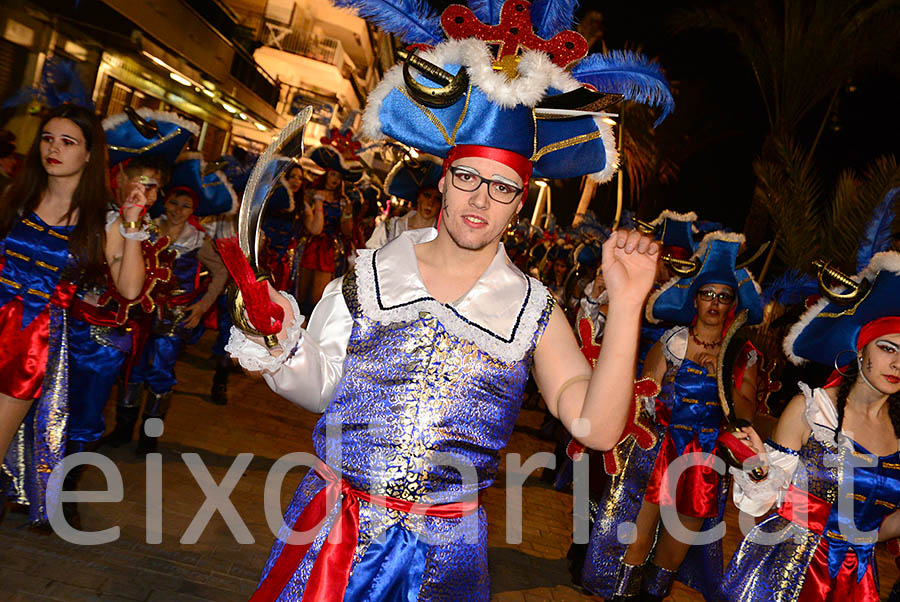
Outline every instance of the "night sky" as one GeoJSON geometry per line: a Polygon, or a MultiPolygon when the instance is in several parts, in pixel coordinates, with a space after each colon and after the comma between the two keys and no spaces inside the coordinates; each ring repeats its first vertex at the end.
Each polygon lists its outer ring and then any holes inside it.
{"type": "MultiPolygon", "coordinates": [[[[611,49],[639,49],[646,55],[659,59],[675,92],[676,110],[657,130],[662,152],[676,162],[680,170],[675,183],[648,189],[641,205],[656,207],[644,218],[652,218],[662,208],[684,211],[696,210],[701,220],[719,221],[734,229],[743,229],[754,187],[752,167],[768,129],[764,105],[749,66],[732,39],[722,33],[699,30],[676,34],[672,25],[673,12],[689,7],[693,3],[656,0],[631,0],[616,2],[583,1],[579,16],[592,6],[603,13],[605,44],[611,49]]],[[[894,65],[886,65],[849,83],[840,91],[834,115],[820,143],[817,159],[827,191],[841,168],[862,169],[880,155],[897,152],[897,142],[900,138],[900,121],[895,112],[900,94],[900,73],[894,65]]],[[[824,104],[810,113],[809,124],[803,124],[799,137],[811,141],[826,108],[824,104]]],[[[565,200],[553,198],[557,213],[564,213],[565,200]]],[[[431,0],[437,11],[450,2],[431,0]]],[[[614,198],[614,184],[608,184],[607,197],[614,198]]]]}

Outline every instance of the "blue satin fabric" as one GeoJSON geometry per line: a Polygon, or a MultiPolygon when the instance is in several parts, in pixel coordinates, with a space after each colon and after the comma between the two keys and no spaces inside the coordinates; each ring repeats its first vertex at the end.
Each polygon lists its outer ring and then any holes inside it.
{"type": "Polygon", "coordinates": [[[428,546],[408,530],[400,526],[394,526],[371,542],[363,558],[354,566],[351,579],[344,595],[343,602],[416,602],[421,586],[428,546]]]}
{"type": "Polygon", "coordinates": [[[724,419],[724,415],[719,404],[716,380],[708,375],[706,369],[690,360],[684,359],[673,382],[673,403],[668,431],[673,440],[677,454],[681,455],[689,442],[696,437],[703,452],[710,453],[714,451],[720,428],[724,419]]]}
{"type": "Polygon", "coordinates": [[[103,410],[109,398],[131,344],[131,336],[116,336],[112,329],[102,328],[98,329],[81,320],[71,319],[69,345],[70,352],[69,379],[71,391],[69,401],[70,412],[68,437],[70,441],[90,443],[96,441],[103,435],[105,428],[103,410]],[[111,345],[101,344],[92,336],[92,329],[96,330],[96,334],[110,332],[116,340],[110,340],[111,345]]]}
{"type": "Polygon", "coordinates": [[[172,389],[177,382],[175,375],[175,364],[178,356],[185,344],[185,340],[176,336],[169,336],[151,335],[145,346],[140,359],[131,371],[130,382],[146,383],[154,394],[162,394],[172,389]]]}
{"type": "MultiPolygon", "coordinates": [[[[531,108],[520,104],[513,108],[502,108],[489,100],[479,88],[473,85],[470,90],[449,107],[433,108],[415,103],[396,87],[388,93],[380,108],[379,116],[384,133],[399,140],[416,140],[417,148],[444,158],[452,146],[464,144],[489,146],[515,152],[527,158],[532,156],[536,145],[539,150],[551,144],[595,133],[600,129],[592,116],[578,117],[561,120],[535,120],[531,108]]],[[[606,151],[602,139],[598,136],[580,144],[565,144],[558,150],[547,153],[534,163],[534,177],[565,178],[602,171],[606,165],[606,151]]],[[[434,83],[415,73],[415,78],[426,86],[435,87],[434,83]]],[[[442,65],[443,69],[454,74],[459,70],[459,65],[442,65]]],[[[560,94],[558,90],[549,89],[547,95],[560,94]]]]}
{"type": "Polygon", "coordinates": [[[27,217],[17,222],[4,240],[4,263],[0,278],[0,307],[17,296],[21,297],[23,304],[23,316],[20,328],[24,328],[48,306],[50,297],[59,283],[62,274],[69,261],[69,248],[68,236],[75,226],[50,227],[33,212],[27,217]]]}
{"type": "Polygon", "coordinates": [[[177,254],[172,266],[174,276],[176,283],[173,287],[184,293],[190,292],[195,289],[199,265],[198,253],[199,249],[195,249],[188,251],[182,251],[176,248],[177,254]]]}
{"type": "MultiPolygon", "coordinates": [[[[853,474],[852,493],[855,497],[853,501],[853,517],[839,514],[839,502],[834,502],[826,525],[825,537],[828,541],[828,567],[830,577],[835,578],[840,570],[847,553],[854,552],[857,556],[857,582],[861,581],[869,565],[873,561],[876,533],[866,536],[864,542],[854,543],[848,538],[841,538],[839,534],[850,534],[849,528],[854,528],[859,532],[877,531],[885,517],[893,512],[900,503],[900,452],[877,458],[877,464],[859,467],[853,470],[847,458],[844,459],[843,475],[853,474]]],[[[854,441],[854,452],[870,456],[870,452],[854,441]]],[[[841,493],[845,495],[851,494],[849,490],[841,493]]]]}

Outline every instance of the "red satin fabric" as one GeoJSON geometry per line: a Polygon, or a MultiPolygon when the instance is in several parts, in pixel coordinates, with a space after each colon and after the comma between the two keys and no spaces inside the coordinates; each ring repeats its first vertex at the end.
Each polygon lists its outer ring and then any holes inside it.
{"type": "MultiPolygon", "coordinates": [[[[391,497],[374,496],[370,493],[353,489],[346,480],[339,478],[330,467],[320,462],[315,468],[320,477],[326,481],[326,485],[311,501],[298,518],[293,527],[294,532],[304,533],[318,529],[336,500],[338,495],[342,496],[341,507],[334,524],[317,557],[304,591],[302,602],[333,602],[342,600],[346,589],[358,540],[359,528],[359,499],[387,508],[403,512],[445,518],[459,518],[476,511],[481,500],[433,505],[415,503],[391,497]]],[[[280,595],[313,543],[292,543],[290,538],[285,544],[277,561],[248,602],[272,602],[280,595]]]]}
{"type": "Polygon", "coordinates": [[[869,566],[862,580],[857,583],[857,556],[854,552],[846,554],[842,566],[834,579],[830,578],[828,566],[828,540],[823,538],[818,545],[813,558],[807,569],[802,589],[797,602],[876,602],[880,599],[876,585],[872,565],[869,566]]]}
{"type": "MultiPolygon", "coordinates": [[[[847,553],[836,577],[832,579],[829,574],[828,561],[828,539],[822,538],[807,569],[803,586],[797,602],[877,602],[879,598],[872,567],[869,566],[862,580],[857,583],[857,567],[858,559],[856,553],[847,553]]],[[[783,504],[776,510],[779,515],[820,535],[824,532],[830,512],[831,504],[807,492],[792,485],[787,492],[783,504]]]]}
{"type": "Polygon", "coordinates": [[[644,500],[662,506],[675,507],[679,514],[697,518],[709,518],[718,516],[718,492],[720,475],[711,467],[717,455],[703,453],[696,438],[688,443],[682,455],[697,452],[696,458],[703,457],[699,462],[689,467],[682,473],[674,492],[665,476],[669,466],[678,456],[671,436],[666,434],[647,486],[644,500]]]}
{"type": "Polygon", "coordinates": [[[823,534],[830,514],[831,504],[803,490],[791,485],[786,493],[782,505],[777,509],[777,513],[784,518],[810,530],[819,535],[823,534]]]}
{"type": "Polygon", "coordinates": [[[323,233],[311,238],[307,243],[301,258],[301,267],[310,270],[332,273],[336,270],[335,251],[335,244],[332,236],[326,233],[323,233]]]}
{"type": "MultiPolygon", "coordinates": [[[[258,282],[252,268],[243,253],[236,238],[232,237],[215,240],[220,254],[230,274],[241,291],[244,305],[249,320],[258,331],[265,335],[271,335],[280,332],[284,317],[284,310],[269,298],[267,282],[258,282]]],[[[176,303],[175,299],[171,300],[176,303]]]]}
{"type": "MultiPolygon", "coordinates": [[[[0,309],[0,393],[22,400],[30,400],[39,398],[48,358],[49,318],[49,310],[45,310],[37,316],[22,330],[23,305],[20,297],[16,297],[0,309]]],[[[60,281],[49,302],[64,308],[69,306],[76,290],[75,284],[60,281]]]]}

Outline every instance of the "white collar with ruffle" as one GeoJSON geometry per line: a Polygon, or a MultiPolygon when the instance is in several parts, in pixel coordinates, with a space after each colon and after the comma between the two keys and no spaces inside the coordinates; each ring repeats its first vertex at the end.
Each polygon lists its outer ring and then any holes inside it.
{"type": "Polygon", "coordinates": [[[503,361],[512,362],[520,361],[533,349],[534,337],[549,298],[547,290],[539,281],[523,274],[509,260],[501,243],[492,262],[471,289],[457,300],[449,303],[440,303],[429,294],[420,276],[414,246],[434,239],[437,235],[435,228],[422,228],[405,232],[378,250],[360,250],[356,264],[359,304],[365,316],[381,323],[408,322],[419,318],[420,312],[427,312],[435,316],[450,333],[473,343],[487,353],[503,361]]]}

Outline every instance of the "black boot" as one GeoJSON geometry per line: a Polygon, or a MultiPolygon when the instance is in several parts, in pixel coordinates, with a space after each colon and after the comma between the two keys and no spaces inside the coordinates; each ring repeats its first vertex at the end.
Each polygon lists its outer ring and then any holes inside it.
{"type": "Polygon", "coordinates": [[[112,431],[101,439],[101,444],[107,444],[116,448],[132,441],[134,429],[140,411],[141,403],[142,383],[130,382],[120,388],[121,394],[116,406],[116,424],[112,431]]]}
{"type": "MultiPolygon", "coordinates": [[[[62,502],[62,512],[68,524],[74,528],[80,530],[81,528],[80,516],[78,512],[78,507],[76,502],[62,502]]],[[[66,457],[81,452],[93,452],[98,446],[98,442],[87,442],[67,440],[66,445],[66,457]]],[[[68,491],[74,491],[78,489],[78,481],[84,469],[84,465],[78,465],[69,470],[63,482],[63,490],[68,491]]]]}
{"type": "Polygon", "coordinates": [[[640,600],[642,602],[660,602],[666,598],[669,594],[677,571],[670,570],[660,567],[652,562],[646,562],[644,570],[640,600]]]}
{"type": "Polygon", "coordinates": [[[643,567],[642,565],[631,565],[622,561],[619,566],[616,578],[616,586],[610,602],[637,602],[641,586],[643,567]]]}
{"type": "Polygon", "coordinates": [[[231,368],[231,363],[227,355],[216,359],[216,369],[213,377],[210,400],[214,404],[223,406],[227,404],[227,383],[231,368]]]}
{"type": "Polygon", "coordinates": [[[158,437],[162,435],[162,430],[154,419],[158,419],[161,423],[164,419],[169,407],[172,390],[158,394],[148,390],[146,405],[140,430],[138,443],[135,454],[142,455],[156,452],[158,444],[158,437]]]}

